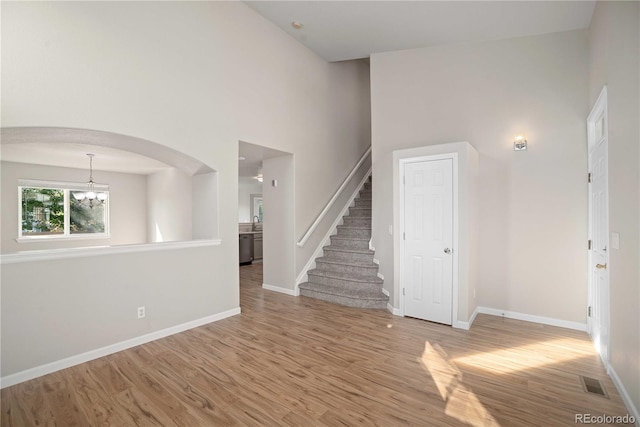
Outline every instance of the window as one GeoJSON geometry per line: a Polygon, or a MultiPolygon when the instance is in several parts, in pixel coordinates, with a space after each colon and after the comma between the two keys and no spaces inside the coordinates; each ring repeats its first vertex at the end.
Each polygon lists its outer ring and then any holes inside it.
{"type": "Polygon", "coordinates": [[[78,196],[86,191],[86,184],[80,183],[70,183],[24,180],[20,180],[18,189],[19,201],[19,240],[56,238],[107,237],[109,233],[109,227],[108,186],[95,186],[96,195],[91,199],[78,196]]]}
{"type": "Polygon", "coordinates": [[[263,199],[262,194],[250,194],[251,205],[250,209],[252,220],[250,221],[254,222],[257,218],[257,222],[263,222],[263,199]]]}

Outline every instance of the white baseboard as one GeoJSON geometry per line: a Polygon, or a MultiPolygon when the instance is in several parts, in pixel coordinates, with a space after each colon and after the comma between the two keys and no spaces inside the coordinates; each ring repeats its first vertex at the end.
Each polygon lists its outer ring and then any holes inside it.
{"type": "MultiPolygon", "coordinates": [[[[387,310],[393,314],[393,315],[400,316],[402,315],[399,308],[394,308],[389,302],[387,305],[387,310]]],[[[384,288],[381,288],[382,293],[387,296],[389,297],[390,296],[389,291],[384,288]]]]}
{"type": "MultiPolygon", "coordinates": [[[[452,327],[459,329],[468,330],[470,329],[478,314],[486,314],[514,319],[555,326],[582,331],[586,331],[586,324],[558,319],[526,314],[486,307],[476,307],[469,320],[467,321],[454,320],[452,327]]],[[[402,316],[400,309],[393,308],[390,304],[387,309],[395,315],[402,316]]],[[[383,287],[383,291],[388,297],[389,293],[383,287]]]]}
{"type": "Polygon", "coordinates": [[[396,316],[402,316],[402,314],[399,308],[395,308],[388,303],[387,306],[387,310],[396,316]]]}
{"type": "Polygon", "coordinates": [[[476,307],[469,320],[469,326],[471,326],[475,320],[479,312],[478,307],[476,307]]]}
{"type": "Polygon", "coordinates": [[[466,321],[455,321],[451,326],[456,329],[469,330],[471,325],[470,322],[466,321]]]}
{"type": "Polygon", "coordinates": [[[308,276],[307,272],[312,269],[316,268],[315,261],[316,257],[318,256],[314,256],[314,257],[310,259],[310,261],[303,269],[296,279],[296,289],[300,284],[308,281],[308,276]]]}
{"type": "Polygon", "coordinates": [[[457,320],[452,326],[455,328],[459,329],[468,330],[470,329],[477,316],[479,312],[478,307],[476,307],[476,308],[468,321],[461,321],[457,320]]]}
{"type": "Polygon", "coordinates": [[[617,374],[611,365],[609,364],[607,368],[607,372],[611,378],[613,382],[621,396],[624,403],[630,415],[632,415],[635,419],[635,425],[640,427],[640,411],[635,405],[628,392],[617,374]]]}
{"type": "Polygon", "coordinates": [[[293,289],[284,288],[263,283],[262,287],[264,289],[289,295],[294,296],[299,296],[299,289],[297,285],[296,284],[296,288],[292,290],[293,289]]]}
{"type": "Polygon", "coordinates": [[[484,307],[477,307],[477,312],[483,314],[487,314],[514,319],[560,327],[587,332],[587,327],[586,323],[575,322],[547,317],[527,314],[492,308],[484,307]]]}
{"type": "Polygon", "coordinates": [[[242,313],[240,307],[236,308],[181,324],[120,342],[66,358],[2,377],[0,380],[0,388],[4,388],[80,364],[121,351],[140,345],[200,326],[242,313]]]}

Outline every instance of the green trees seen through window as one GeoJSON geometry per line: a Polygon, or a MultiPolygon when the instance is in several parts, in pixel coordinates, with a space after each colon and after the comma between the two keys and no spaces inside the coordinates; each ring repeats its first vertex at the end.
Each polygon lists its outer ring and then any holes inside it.
{"type": "Polygon", "coordinates": [[[98,234],[107,232],[108,214],[108,204],[97,201],[89,205],[77,200],[72,196],[73,190],[54,188],[19,187],[21,198],[21,237],[30,237],[54,235],[64,236],[86,234],[98,234]],[[68,212],[69,218],[65,220],[65,212],[68,212]]]}

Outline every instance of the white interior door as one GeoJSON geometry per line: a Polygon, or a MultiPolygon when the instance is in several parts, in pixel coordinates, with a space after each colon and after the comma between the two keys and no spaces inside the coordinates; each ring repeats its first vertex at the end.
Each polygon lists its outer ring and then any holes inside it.
{"type": "Polygon", "coordinates": [[[404,315],[450,325],[452,324],[453,260],[453,159],[448,159],[408,163],[404,167],[404,200],[403,271],[404,315]]]}
{"type": "Polygon", "coordinates": [[[608,147],[607,126],[606,87],[601,94],[587,121],[588,129],[589,163],[590,178],[589,189],[589,238],[590,242],[589,259],[588,320],[588,329],[597,350],[605,364],[609,362],[609,273],[608,269],[609,259],[608,196],[608,147]]]}

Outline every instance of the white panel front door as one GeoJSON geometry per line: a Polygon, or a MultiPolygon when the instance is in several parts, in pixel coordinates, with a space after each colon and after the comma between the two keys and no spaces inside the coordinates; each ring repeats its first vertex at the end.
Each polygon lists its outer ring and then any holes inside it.
{"type": "Polygon", "coordinates": [[[450,325],[452,324],[453,262],[452,252],[453,232],[453,159],[406,163],[404,170],[404,234],[403,269],[404,315],[450,325]]]}
{"type": "Polygon", "coordinates": [[[608,180],[608,143],[606,89],[603,90],[587,120],[588,136],[590,181],[589,188],[589,238],[591,242],[591,247],[589,253],[588,329],[597,350],[605,364],[608,364],[609,356],[608,352],[609,344],[609,282],[608,263],[609,259],[608,180]]]}
{"type": "Polygon", "coordinates": [[[590,188],[591,210],[592,217],[591,226],[592,247],[591,254],[591,281],[592,289],[590,293],[592,299],[590,303],[591,311],[591,335],[595,345],[604,360],[608,360],[607,348],[608,336],[608,319],[604,316],[608,316],[609,293],[608,276],[608,258],[607,254],[608,248],[607,199],[607,162],[605,144],[600,144],[591,155],[592,161],[592,180],[590,188]]]}

